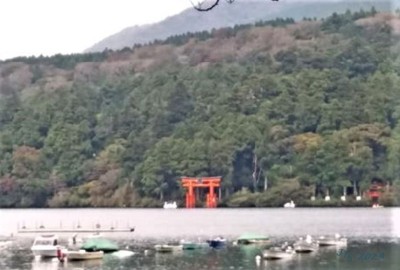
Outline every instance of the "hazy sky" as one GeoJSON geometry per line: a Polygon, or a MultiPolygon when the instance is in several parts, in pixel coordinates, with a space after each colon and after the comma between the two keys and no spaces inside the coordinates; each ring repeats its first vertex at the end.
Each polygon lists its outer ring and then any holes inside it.
{"type": "Polygon", "coordinates": [[[0,60],[17,56],[44,55],[50,55],[58,53],[67,53],[80,52],[104,38],[121,30],[125,27],[159,21],[184,9],[191,6],[190,0],[0,0],[0,60]]]}

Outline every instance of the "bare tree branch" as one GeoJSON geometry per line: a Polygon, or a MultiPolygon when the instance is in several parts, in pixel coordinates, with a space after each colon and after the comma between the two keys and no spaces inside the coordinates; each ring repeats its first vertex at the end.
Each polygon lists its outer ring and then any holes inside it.
{"type": "MultiPolygon", "coordinates": [[[[191,3],[194,9],[201,12],[206,12],[211,10],[217,6],[221,0],[216,0],[210,1],[209,5],[206,7],[202,7],[203,4],[209,1],[205,1],[199,2],[196,4],[194,4],[192,0],[190,0],[191,3]]],[[[226,0],[227,3],[231,4],[236,0],[226,0]]],[[[273,1],[280,1],[278,0],[270,0],[273,1]]]]}
{"type": "Polygon", "coordinates": [[[204,8],[203,9],[202,4],[204,4],[204,2],[198,2],[197,6],[196,4],[195,4],[191,1],[192,4],[194,8],[198,11],[204,12],[209,11],[216,7],[219,4],[220,0],[216,0],[209,6],[204,8]]]}

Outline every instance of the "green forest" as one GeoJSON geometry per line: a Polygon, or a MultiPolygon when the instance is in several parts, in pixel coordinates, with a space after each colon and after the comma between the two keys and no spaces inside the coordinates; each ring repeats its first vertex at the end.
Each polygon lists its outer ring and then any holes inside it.
{"type": "MultiPolygon", "coordinates": [[[[0,62],[0,207],[160,207],[164,201],[175,200],[183,207],[185,191],[180,184],[180,177],[222,176],[220,207],[280,207],[290,199],[300,206],[371,206],[368,190],[372,183],[381,183],[380,205],[400,205],[400,13],[382,13],[372,10],[332,15],[322,20],[307,18],[297,22],[289,18],[198,33],[189,33],[117,51],[108,50],[98,53],[17,58],[0,62]],[[339,200],[345,193],[347,201],[339,200]],[[330,201],[323,200],[326,195],[331,197],[330,201]]],[[[204,193],[200,191],[198,205],[202,205],[204,193]]]]}

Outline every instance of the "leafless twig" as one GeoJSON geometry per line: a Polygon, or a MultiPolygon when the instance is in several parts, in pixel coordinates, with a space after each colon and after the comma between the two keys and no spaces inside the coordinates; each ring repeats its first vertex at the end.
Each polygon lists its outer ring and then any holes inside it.
{"type": "MultiPolygon", "coordinates": [[[[207,1],[199,2],[196,4],[194,4],[192,0],[190,0],[194,8],[198,11],[204,12],[209,11],[216,7],[219,4],[220,0],[214,0],[207,5],[207,7],[203,7],[204,2],[206,2],[207,1]]],[[[233,3],[235,1],[233,0],[225,0],[229,3],[233,3]]]]}
{"type": "MultiPolygon", "coordinates": [[[[220,2],[222,0],[204,1],[198,1],[196,5],[192,0],[188,0],[192,3],[193,8],[197,10],[198,11],[202,12],[206,12],[211,10],[217,6],[220,2]],[[208,2],[206,7],[203,7],[203,4],[206,2],[208,2]]],[[[231,4],[236,0],[226,0],[227,3],[231,4]]],[[[278,0],[270,0],[273,1],[280,1],[278,0]]]]}

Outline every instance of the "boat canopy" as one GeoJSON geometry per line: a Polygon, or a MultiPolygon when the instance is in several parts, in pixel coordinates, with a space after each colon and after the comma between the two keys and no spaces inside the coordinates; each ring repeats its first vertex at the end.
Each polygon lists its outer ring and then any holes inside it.
{"type": "Polygon", "coordinates": [[[118,245],[106,239],[102,238],[94,238],[88,240],[83,244],[82,249],[88,251],[95,251],[112,252],[117,251],[119,250],[118,245]]]}

